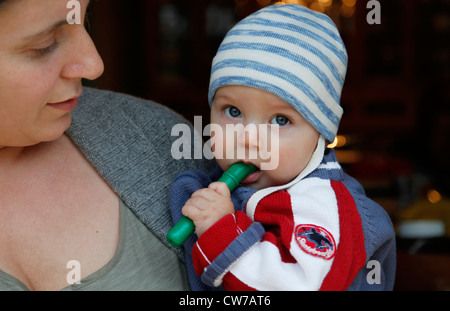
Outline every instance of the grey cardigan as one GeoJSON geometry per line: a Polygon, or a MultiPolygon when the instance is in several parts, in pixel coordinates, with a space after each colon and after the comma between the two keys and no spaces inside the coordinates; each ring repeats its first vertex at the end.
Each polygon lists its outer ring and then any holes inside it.
{"type": "MultiPolygon", "coordinates": [[[[185,119],[166,107],[153,102],[123,94],[89,88],[85,87],[77,108],[72,114],[72,123],[67,133],[80,150],[112,188],[148,228],[168,247],[172,248],[167,242],[165,236],[168,231],[173,225],[170,214],[168,197],[169,189],[175,176],[184,170],[198,168],[208,171],[213,169],[213,161],[188,159],[175,160],[171,154],[172,143],[179,137],[171,137],[171,129],[175,124],[188,123],[185,119]]],[[[180,259],[185,260],[181,249],[174,249],[180,259]]]]}

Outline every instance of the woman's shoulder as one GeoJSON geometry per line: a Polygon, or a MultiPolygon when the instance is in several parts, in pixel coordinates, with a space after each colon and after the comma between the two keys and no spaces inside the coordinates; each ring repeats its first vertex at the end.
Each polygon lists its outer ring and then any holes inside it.
{"type": "Polygon", "coordinates": [[[85,119],[95,118],[100,121],[106,121],[105,118],[110,122],[143,122],[149,125],[151,120],[159,120],[157,125],[162,126],[166,124],[185,123],[186,121],[182,116],[165,106],[153,101],[122,93],[94,88],[85,87],[79,101],[79,106],[73,113],[74,121],[81,122],[85,119]]]}
{"type": "Polygon", "coordinates": [[[184,158],[179,161],[172,154],[172,146],[178,137],[172,135],[172,129],[177,125],[182,124],[192,129],[192,125],[180,115],[167,107],[152,101],[125,94],[89,88],[85,88],[79,101],[79,105],[72,114],[72,123],[67,133],[89,159],[91,154],[96,156],[91,159],[105,160],[114,156],[114,161],[119,161],[119,155],[126,157],[125,162],[129,162],[131,157],[137,156],[144,157],[153,163],[159,161],[172,164],[176,167],[184,169],[202,167],[207,161],[201,158],[199,162],[184,158]]]}
{"type": "Polygon", "coordinates": [[[213,166],[214,161],[203,159],[182,158],[178,159],[172,155],[173,144],[178,138],[172,135],[172,127],[178,124],[184,124],[193,128],[183,117],[163,105],[147,100],[115,92],[86,88],[79,100],[79,105],[72,114],[72,123],[67,133],[78,148],[112,187],[136,214],[161,240],[165,241],[165,234],[170,227],[170,214],[168,208],[168,190],[176,175],[185,170],[198,169],[209,171],[213,166]]]}

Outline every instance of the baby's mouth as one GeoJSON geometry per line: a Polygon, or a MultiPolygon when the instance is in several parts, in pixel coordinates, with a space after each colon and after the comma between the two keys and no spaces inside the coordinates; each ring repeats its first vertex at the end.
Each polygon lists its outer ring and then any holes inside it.
{"type": "Polygon", "coordinates": [[[242,185],[253,183],[257,181],[261,175],[262,173],[262,171],[258,169],[258,170],[252,173],[245,178],[241,183],[242,185]]]}

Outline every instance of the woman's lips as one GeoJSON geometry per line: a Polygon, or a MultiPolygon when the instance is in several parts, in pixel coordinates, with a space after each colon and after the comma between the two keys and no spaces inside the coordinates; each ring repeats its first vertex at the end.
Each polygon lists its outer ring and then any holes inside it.
{"type": "Polygon", "coordinates": [[[76,97],[62,102],[54,103],[49,103],[48,105],[53,108],[63,111],[68,112],[72,111],[77,107],[78,103],[78,97],[76,97]]]}

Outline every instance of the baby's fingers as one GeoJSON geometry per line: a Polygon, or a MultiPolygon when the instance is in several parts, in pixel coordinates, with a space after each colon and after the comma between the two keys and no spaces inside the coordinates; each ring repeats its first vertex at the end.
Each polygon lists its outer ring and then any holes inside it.
{"type": "Polygon", "coordinates": [[[217,198],[217,193],[211,189],[207,188],[203,188],[194,192],[191,197],[191,199],[199,199],[201,198],[208,201],[212,202],[216,200],[217,198]]]}
{"type": "Polygon", "coordinates": [[[228,187],[226,183],[222,182],[214,182],[210,184],[208,188],[215,191],[218,194],[222,196],[229,197],[230,197],[230,192],[228,187]]]}
{"type": "Polygon", "coordinates": [[[206,209],[211,203],[211,201],[202,196],[193,196],[184,204],[186,205],[182,208],[192,208],[202,210],[206,209]]]}

